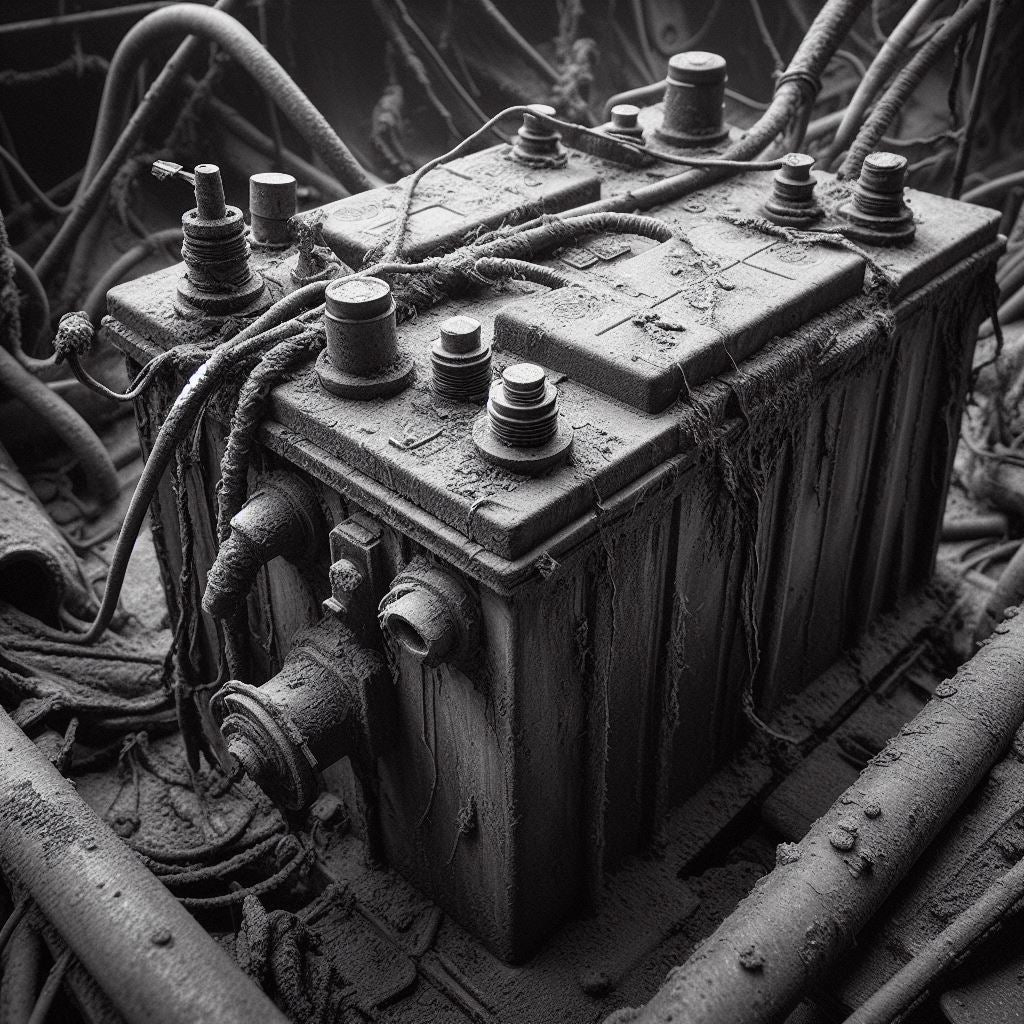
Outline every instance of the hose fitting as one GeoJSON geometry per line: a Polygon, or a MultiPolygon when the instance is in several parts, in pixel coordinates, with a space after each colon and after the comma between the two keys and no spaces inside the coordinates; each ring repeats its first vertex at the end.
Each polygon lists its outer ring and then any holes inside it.
{"type": "Polygon", "coordinates": [[[221,728],[229,750],[244,772],[277,803],[294,811],[309,806],[319,791],[319,773],[346,755],[370,768],[383,741],[388,715],[384,704],[389,686],[384,663],[380,656],[359,644],[353,633],[333,617],[328,617],[298,634],[280,672],[259,688],[237,681],[228,682],[215,696],[215,708],[222,717],[221,728]]]}
{"type": "Polygon", "coordinates": [[[312,550],[323,527],[322,516],[316,494],[300,476],[286,472],[272,472],[262,478],[255,492],[231,521],[231,534],[222,544],[208,575],[202,608],[211,616],[222,619],[230,617],[244,601],[255,582],[259,569],[275,557],[293,558],[312,550]]]}
{"type": "Polygon", "coordinates": [[[390,589],[379,605],[379,616],[382,629],[399,646],[428,668],[454,660],[470,646],[470,639],[477,620],[474,599],[454,575],[423,558],[416,558],[393,581],[390,589]]]}

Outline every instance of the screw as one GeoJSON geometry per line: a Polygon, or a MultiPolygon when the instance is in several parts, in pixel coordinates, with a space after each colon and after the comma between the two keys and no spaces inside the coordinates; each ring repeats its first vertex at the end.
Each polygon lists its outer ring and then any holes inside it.
{"type": "Polygon", "coordinates": [[[603,130],[611,135],[622,137],[637,144],[643,144],[643,130],[639,123],[639,107],[631,104],[617,104],[611,110],[611,121],[603,130]]]}

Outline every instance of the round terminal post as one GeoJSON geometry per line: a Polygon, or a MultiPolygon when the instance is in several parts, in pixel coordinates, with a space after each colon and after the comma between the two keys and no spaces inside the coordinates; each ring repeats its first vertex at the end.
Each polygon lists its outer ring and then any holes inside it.
{"type": "Polygon", "coordinates": [[[182,216],[184,274],[178,283],[177,294],[181,306],[211,315],[223,315],[245,311],[256,311],[266,299],[264,279],[252,270],[249,261],[250,250],[241,211],[236,207],[226,205],[224,190],[219,168],[212,164],[198,164],[194,171],[195,207],[182,216]]]}
{"type": "Polygon", "coordinates": [[[412,358],[398,351],[396,309],[390,287],[386,281],[372,277],[351,277],[332,282],[326,289],[324,319],[328,343],[315,362],[319,378],[325,390],[341,397],[360,399],[386,397],[404,390],[412,380],[415,368],[412,358]]]}
{"type": "Polygon", "coordinates": [[[543,369],[535,364],[524,363],[511,366],[503,372],[502,379],[491,385],[486,412],[475,421],[473,431],[474,441],[482,456],[492,463],[522,474],[537,475],[567,460],[573,443],[573,431],[559,413],[557,390],[547,379],[543,369]]]}
{"type": "Polygon", "coordinates": [[[691,51],[673,55],[668,63],[662,123],[655,131],[656,138],[667,145],[679,147],[693,147],[713,145],[727,136],[729,128],[724,121],[724,102],[727,68],[725,59],[717,54],[701,51],[691,51]]]}
{"type": "Polygon", "coordinates": [[[798,227],[809,224],[822,217],[822,210],[815,200],[814,195],[816,180],[810,171],[816,161],[806,154],[792,153],[782,157],[782,167],[774,176],[772,194],[764,203],[763,212],[766,218],[779,225],[798,227]]]}
{"type": "Polygon", "coordinates": [[[292,239],[288,221],[297,213],[297,183],[293,175],[276,172],[263,172],[250,176],[249,183],[250,224],[252,242],[268,248],[284,248],[290,246],[292,239]]]}
{"type": "Polygon", "coordinates": [[[202,163],[194,167],[194,185],[198,217],[207,220],[217,220],[226,216],[226,202],[223,184],[219,167],[213,164],[202,163]]]}
{"type": "Polygon", "coordinates": [[[555,108],[541,104],[531,104],[528,111],[523,116],[523,123],[518,132],[512,148],[512,158],[517,162],[533,167],[547,167],[554,168],[566,166],[568,158],[567,150],[562,146],[560,134],[529,111],[552,117],[556,114],[555,108]]]}
{"type": "Polygon", "coordinates": [[[481,402],[486,398],[491,380],[491,348],[482,343],[480,322],[468,316],[455,316],[441,323],[440,336],[431,347],[432,385],[434,393],[439,397],[454,401],[481,402]]]}
{"type": "Polygon", "coordinates": [[[607,134],[619,137],[638,145],[644,145],[644,136],[643,129],[639,123],[640,108],[631,104],[617,104],[610,110],[611,120],[601,129],[607,134]]]}
{"type": "Polygon", "coordinates": [[[848,222],[843,232],[855,240],[876,245],[889,246],[909,244],[914,238],[916,229],[912,212],[904,200],[904,188],[908,162],[904,156],[880,151],[865,158],[859,178],[855,185],[852,199],[839,207],[839,214],[848,222]]]}

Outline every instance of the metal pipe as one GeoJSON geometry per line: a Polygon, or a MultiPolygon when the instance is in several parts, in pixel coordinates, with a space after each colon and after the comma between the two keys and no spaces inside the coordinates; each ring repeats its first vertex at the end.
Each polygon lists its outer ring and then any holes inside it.
{"type": "Polygon", "coordinates": [[[110,20],[115,18],[142,15],[170,5],[175,0],[151,0],[151,2],[141,3],[90,11],[79,12],[17,22],[0,25],[0,37],[34,31],[48,30],[64,27],[75,27],[85,24],[110,20]]]}
{"type": "Polygon", "coordinates": [[[0,867],[24,889],[129,1024],[190,1024],[198,1020],[230,1024],[286,1024],[286,1018],[86,803],[4,711],[0,710],[0,750],[4,750],[4,770],[0,777],[0,867]]]}
{"type": "Polygon", "coordinates": [[[884,748],[798,844],[784,844],[778,848],[776,866],[684,964],[673,969],[650,1002],[627,1018],[636,1024],[758,1024],[783,1019],[808,988],[823,981],[866,924],[1004,752],[1024,720],[1024,619],[1016,608],[990,639],[952,678],[938,686],[931,701],[884,748]]]}
{"type": "Polygon", "coordinates": [[[0,346],[0,378],[3,390],[19,400],[30,410],[42,418],[61,439],[75,457],[86,478],[89,489],[100,504],[105,506],[116,500],[120,493],[120,480],[103,443],[86,421],[69,405],[43,382],[26,369],[5,349],[0,346]]]}

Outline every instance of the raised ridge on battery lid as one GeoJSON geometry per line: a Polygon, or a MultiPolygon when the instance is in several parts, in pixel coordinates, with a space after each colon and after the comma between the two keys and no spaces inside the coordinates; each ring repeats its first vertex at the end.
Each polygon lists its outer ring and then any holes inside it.
{"type": "MultiPolygon", "coordinates": [[[[403,247],[404,257],[414,260],[437,251],[455,247],[481,230],[520,223],[540,215],[559,213],[601,198],[601,179],[578,155],[570,151],[565,168],[528,167],[509,159],[510,146],[498,146],[451,162],[431,170],[417,183],[403,247]]],[[[324,207],[323,239],[337,255],[352,267],[362,266],[367,254],[388,243],[404,193],[404,181],[349,197],[324,207]]]]}

